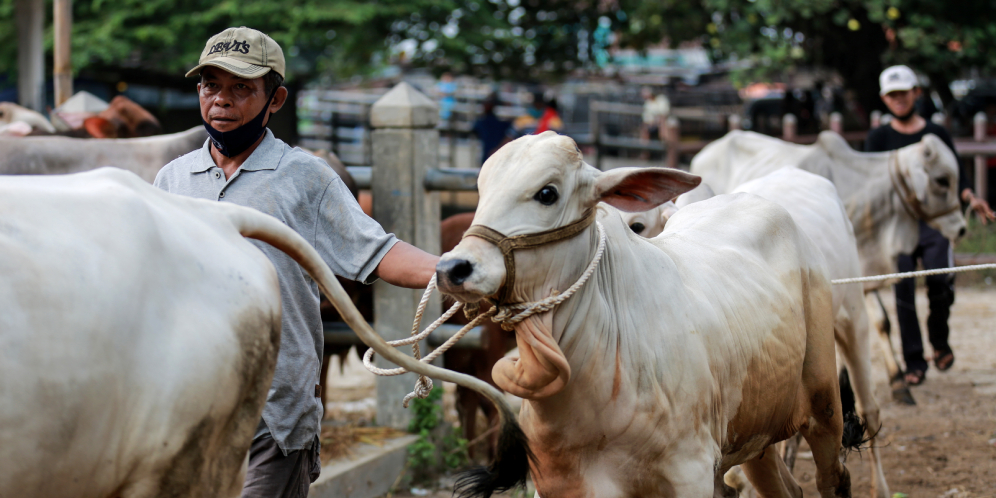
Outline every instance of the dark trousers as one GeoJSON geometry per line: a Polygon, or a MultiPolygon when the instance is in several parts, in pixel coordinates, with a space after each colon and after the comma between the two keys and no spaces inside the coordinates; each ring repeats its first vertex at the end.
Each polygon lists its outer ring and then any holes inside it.
{"type": "Polygon", "coordinates": [[[312,449],[291,451],[285,456],[270,435],[265,435],[254,440],[250,448],[249,463],[241,498],[307,498],[310,485],[319,475],[321,468],[317,437],[312,449]]]}
{"type": "MultiPolygon", "coordinates": [[[[898,320],[902,342],[904,358],[907,370],[927,370],[928,365],[924,357],[924,349],[921,331],[915,307],[915,279],[904,279],[894,286],[896,299],[898,320]]],[[[954,302],[954,274],[929,276],[925,278],[930,312],[927,320],[928,338],[934,350],[943,353],[950,351],[948,321],[951,306],[954,302]]],[[[917,259],[922,263],[924,269],[944,268],[954,266],[950,242],[937,231],[931,228],[921,221],[919,228],[919,243],[911,255],[900,255],[898,259],[898,272],[915,271],[917,259]]]]}

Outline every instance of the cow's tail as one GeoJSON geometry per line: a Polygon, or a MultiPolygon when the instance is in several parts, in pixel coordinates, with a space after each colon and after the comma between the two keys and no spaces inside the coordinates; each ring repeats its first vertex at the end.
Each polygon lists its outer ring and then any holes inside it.
{"type": "Polygon", "coordinates": [[[866,423],[857,413],[854,393],[850,383],[848,371],[845,367],[839,374],[841,405],[843,416],[842,450],[845,455],[852,450],[860,452],[868,448],[867,443],[875,437],[878,429],[875,429],[876,434],[868,434],[868,428],[866,423]]]}
{"type": "Polygon", "coordinates": [[[298,234],[276,219],[254,210],[226,203],[211,203],[225,210],[229,219],[243,236],[265,242],[279,249],[300,264],[319,285],[321,290],[336,308],[343,319],[360,338],[379,355],[410,371],[433,378],[454,383],[481,393],[497,406],[500,417],[499,439],[495,458],[490,466],[470,470],[459,478],[456,494],[460,497],[489,497],[494,493],[525,485],[529,470],[529,463],[533,458],[528,442],[503,394],[491,385],[479,379],[418,361],[386,343],[367,323],[315,249],[298,234]]]}

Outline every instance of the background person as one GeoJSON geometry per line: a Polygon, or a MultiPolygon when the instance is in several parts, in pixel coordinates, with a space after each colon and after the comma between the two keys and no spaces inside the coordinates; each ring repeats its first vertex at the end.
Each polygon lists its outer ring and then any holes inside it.
{"type": "Polygon", "coordinates": [[[559,114],[558,105],[556,98],[551,98],[545,101],[543,112],[538,120],[536,129],[533,134],[539,134],[551,130],[559,132],[563,130],[563,122],[559,114]]]}
{"type": "MultiPolygon", "coordinates": [[[[892,66],[880,74],[880,96],[894,117],[889,123],[869,132],[865,146],[866,152],[892,151],[918,142],[928,133],[938,136],[955,153],[951,137],[943,127],[926,120],[916,112],[915,103],[921,92],[917,77],[911,69],[905,66],[892,66]]],[[[895,285],[896,304],[906,370],[906,381],[912,385],[919,385],[924,381],[928,365],[925,359],[921,332],[915,306],[915,279],[904,279],[895,285]]],[[[954,301],[954,274],[926,276],[927,292],[930,304],[930,313],[927,320],[928,336],[933,348],[935,366],[942,371],[948,370],[954,363],[954,356],[948,342],[950,308],[954,301]]],[[[953,256],[950,241],[921,220],[919,226],[919,243],[912,254],[900,255],[897,264],[899,272],[915,271],[917,259],[925,269],[953,267],[953,256]]],[[[962,201],[969,204],[984,222],[995,218],[986,201],[974,196],[963,170],[959,175],[959,191],[962,201]]]]}
{"type": "Polygon", "coordinates": [[[509,131],[509,138],[514,139],[525,135],[532,134],[535,130],[539,119],[543,114],[545,107],[543,100],[543,94],[540,92],[534,92],[532,96],[532,100],[529,106],[525,107],[524,112],[513,120],[511,129],[509,131]]]}
{"type": "MultiPolygon", "coordinates": [[[[177,158],[160,171],[153,185],[171,193],[249,206],[279,219],[311,242],[336,275],[368,283],[380,278],[399,287],[424,288],[434,272],[438,258],[400,241],[364,213],[342,181],[329,166],[315,156],[276,139],[266,127],[269,117],[284,105],[288,91],[282,86],[285,64],[282,49],[274,40],[259,31],[243,27],[226,29],[209,40],[197,65],[186,76],[200,76],[198,88],[201,116],[210,137],[200,149],[177,158]]],[[[291,258],[265,243],[251,241],[272,261],[278,274],[283,309],[280,347],[275,371],[265,407],[251,446],[243,497],[275,498],[280,497],[304,498],[320,471],[319,434],[323,410],[320,400],[320,375],[323,350],[323,334],[317,285],[291,258]]]]}
{"type": "MultiPolygon", "coordinates": [[[[640,131],[640,138],[642,143],[648,143],[651,136],[659,136],[662,121],[666,118],[670,111],[670,103],[667,97],[663,94],[655,95],[650,87],[645,86],[641,88],[641,95],[644,100],[642,116],[642,123],[640,131]]],[[[645,160],[649,158],[649,152],[645,151],[641,153],[641,158],[645,160]]]]}
{"type": "Polygon", "coordinates": [[[505,121],[498,118],[494,111],[498,101],[498,96],[492,93],[483,103],[483,114],[477,119],[473,125],[472,130],[481,142],[481,164],[483,164],[496,150],[509,141],[507,134],[511,125],[510,121],[505,121]]]}

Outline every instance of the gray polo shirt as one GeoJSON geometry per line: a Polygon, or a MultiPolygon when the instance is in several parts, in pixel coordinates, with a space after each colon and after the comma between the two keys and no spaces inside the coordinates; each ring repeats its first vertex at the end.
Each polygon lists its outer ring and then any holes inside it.
{"type": "MultiPolygon", "coordinates": [[[[251,207],[277,218],[301,235],[313,245],[335,274],[350,279],[370,283],[373,272],[397,239],[364,213],[336,173],[320,159],[298,148],[291,148],[267,130],[265,138],[229,180],[209,155],[209,141],[200,149],[182,156],[166,165],[157,175],[154,185],[171,193],[226,202],[251,207]]],[[[317,285],[298,264],[282,252],[265,243],[252,240],[272,261],[278,273],[283,307],[281,344],[275,373],[256,437],[270,433],[283,452],[311,448],[319,433],[323,409],[315,387],[319,382],[323,349],[323,331],[319,308],[319,290],[317,285]]]]}

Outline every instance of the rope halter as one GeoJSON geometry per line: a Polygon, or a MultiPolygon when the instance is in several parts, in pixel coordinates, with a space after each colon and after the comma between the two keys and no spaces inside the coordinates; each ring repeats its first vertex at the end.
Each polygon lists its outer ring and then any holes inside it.
{"type": "Polygon", "coordinates": [[[907,182],[906,178],[900,170],[900,166],[898,156],[898,152],[892,151],[889,157],[889,168],[890,179],[894,188],[899,195],[902,204],[907,213],[913,218],[927,222],[946,215],[957,210],[961,207],[957,204],[953,207],[933,215],[928,215],[924,209],[919,199],[916,194],[907,182]]]}
{"type": "MultiPolygon", "coordinates": [[[[467,308],[474,308],[476,316],[443,344],[422,359],[418,343],[458,312],[466,304],[459,301],[420,333],[418,332],[426,306],[437,285],[435,273],[431,278],[416,311],[411,337],[386,343],[394,347],[412,345],[414,357],[425,364],[431,362],[450,348],[472,329],[488,318],[501,325],[504,330],[511,331],[515,325],[535,314],[548,311],[567,300],[579,290],[596,270],[605,250],[607,236],[601,224],[594,221],[594,209],[586,212],[580,220],[560,228],[543,232],[512,237],[505,237],[498,232],[480,225],[471,226],[464,238],[475,228],[491,231],[485,238],[496,233],[500,238],[497,244],[505,255],[506,271],[514,271],[514,261],[510,262],[512,250],[527,247],[537,247],[577,235],[594,222],[598,232],[599,240],[595,254],[585,270],[574,284],[563,292],[553,291],[549,297],[533,303],[498,304],[485,313],[476,313],[477,303],[466,303],[467,308]],[[502,244],[509,247],[506,252],[502,244]],[[502,241],[519,241],[511,243],[502,241]]],[[[373,364],[374,349],[370,348],[364,353],[363,364],[368,370],[378,376],[391,376],[409,373],[405,368],[382,369],[373,364]]],[[[403,405],[406,409],[411,399],[416,397],[425,399],[432,390],[432,380],[420,374],[413,391],[404,398],[403,405]]],[[[501,295],[507,294],[511,281],[507,276],[506,283],[501,295]]]]}
{"type": "Polygon", "coordinates": [[[514,287],[515,275],[514,251],[518,249],[525,249],[538,247],[576,236],[587,228],[595,221],[596,212],[593,207],[584,212],[580,219],[564,226],[532,234],[525,234],[509,237],[489,227],[482,225],[472,225],[464,234],[462,238],[466,238],[471,236],[480,238],[495,244],[503,254],[506,273],[504,286],[499,290],[496,300],[498,304],[506,303],[514,287]]]}

